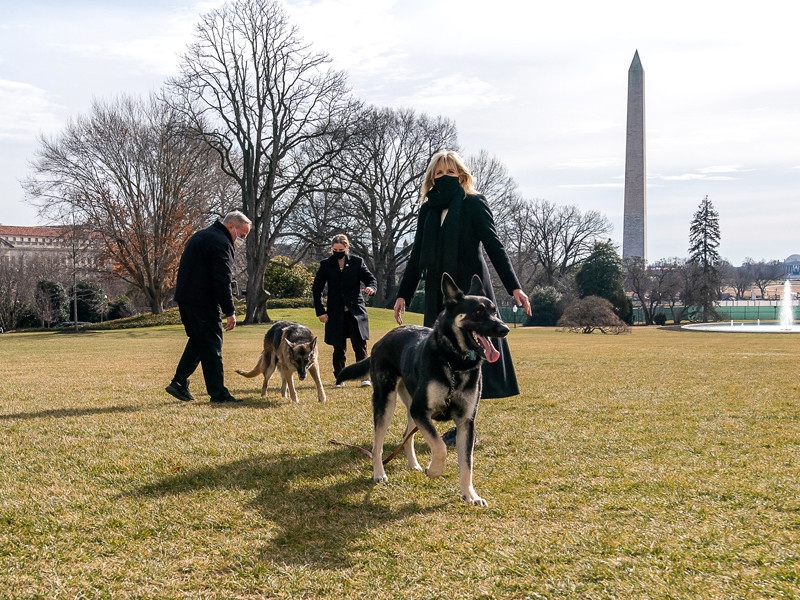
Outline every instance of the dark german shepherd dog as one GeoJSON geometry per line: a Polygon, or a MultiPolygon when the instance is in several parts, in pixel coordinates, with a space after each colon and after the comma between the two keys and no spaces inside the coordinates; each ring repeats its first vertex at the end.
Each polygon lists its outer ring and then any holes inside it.
{"type": "Polygon", "coordinates": [[[384,437],[391,421],[398,395],[407,409],[408,420],[404,437],[404,450],[410,469],[422,470],[416,458],[413,442],[414,425],[418,427],[431,450],[431,461],[426,471],[429,477],[438,477],[444,472],[447,449],[431,420],[453,420],[456,425],[456,442],[462,498],[470,504],[486,506],[487,502],[475,492],[472,481],[474,433],[474,424],[481,392],[481,365],[484,360],[491,362],[498,360],[499,354],[488,338],[502,338],[510,332],[498,315],[496,307],[486,296],[480,278],[474,275],[468,295],[460,289],[446,272],[441,279],[445,307],[432,328],[416,326],[401,326],[390,331],[374,345],[370,357],[347,367],[339,374],[337,381],[363,378],[369,372],[373,385],[374,440],[372,449],[373,475],[375,482],[387,481],[382,456],[384,437]]]}
{"type": "Polygon", "coordinates": [[[264,348],[255,367],[249,371],[237,369],[237,373],[249,378],[263,375],[262,396],[266,395],[267,383],[277,368],[282,378],[281,396],[287,398],[287,391],[294,402],[299,402],[294,384],[293,376],[296,371],[301,381],[310,373],[316,385],[319,402],[326,402],[326,395],[319,375],[318,354],[316,346],[317,337],[305,326],[290,321],[277,321],[264,336],[264,348]]]}

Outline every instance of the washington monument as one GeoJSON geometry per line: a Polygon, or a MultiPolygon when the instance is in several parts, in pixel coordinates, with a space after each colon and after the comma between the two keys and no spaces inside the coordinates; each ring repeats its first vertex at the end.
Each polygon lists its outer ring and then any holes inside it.
{"type": "Polygon", "coordinates": [[[623,239],[622,258],[642,257],[647,265],[646,246],[646,186],[644,84],[644,73],[637,49],[628,72],[628,90],[624,201],[623,239]]]}

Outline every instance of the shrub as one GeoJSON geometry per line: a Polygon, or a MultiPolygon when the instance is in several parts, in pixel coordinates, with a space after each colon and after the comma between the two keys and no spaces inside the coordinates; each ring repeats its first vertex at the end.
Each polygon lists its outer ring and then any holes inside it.
{"type": "Polygon", "coordinates": [[[562,296],[553,286],[536,286],[532,291],[530,297],[532,315],[525,320],[525,326],[552,326],[556,325],[561,314],[558,305],[562,296]]]}
{"type": "Polygon", "coordinates": [[[591,333],[595,330],[599,330],[603,333],[612,333],[617,334],[629,331],[629,327],[615,314],[614,308],[610,301],[596,296],[588,296],[574,302],[568,306],[558,323],[563,328],[572,332],[591,333]]]}
{"type": "Polygon", "coordinates": [[[663,326],[666,324],[667,319],[666,314],[662,313],[659,313],[655,315],[654,314],[653,321],[656,325],[663,326]]]}
{"type": "Polygon", "coordinates": [[[41,325],[41,321],[35,307],[29,303],[25,303],[19,310],[16,325],[17,328],[31,328],[38,327],[41,325]]]}
{"type": "Polygon", "coordinates": [[[313,299],[309,298],[277,298],[267,300],[267,310],[273,309],[292,308],[313,308],[313,299]]]}
{"type": "Polygon", "coordinates": [[[264,275],[264,287],[274,299],[295,298],[306,296],[310,293],[315,273],[315,269],[306,266],[301,263],[292,265],[291,260],[284,256],[276,256],[270,260],[264,275]]]}
{"type": "Polygon", "coordinates": [[[105,295],[100,285],[87,279],[82,279],[77,281],[74,287],[70,289],[69,295],[76,298],[77,308],[77,321],[98,322],[102,320],[106,307],[106,300],[105,295]]]}
{"type": "Polygon", "coordinates": [[[113,320],[132,316],[136,314],[136,312],[132,302],[129,297],[125,295],[121,295],[109,303],[107,317],[109,320],[113,320]]]}
{"type": "Polygon", "coordinates": [[[69,300],[66,292],[62,284],[57,281],[48,279],[40,279],[37,284],[35,294],[35,307],[41,326],[49,326],[53,324],[67,320],[69,316],[69,300]]]}

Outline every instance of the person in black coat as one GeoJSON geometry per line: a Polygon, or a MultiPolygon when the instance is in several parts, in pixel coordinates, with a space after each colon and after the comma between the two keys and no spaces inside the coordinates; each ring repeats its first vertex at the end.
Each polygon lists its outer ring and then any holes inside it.
{"type": "MultiPolygon", "coordinates": [[[[316,314],[321,322],[325,324],[325,343],[333,347],[333,370],[336,377],[345,366],[347,340],[349,339],[354,350],[356,362],[367,358],[367,341],[369,337],[369,325],[365,302],[360,290],[360,283],[365,284],[364,293],[371,296],[377,290],[377,281],[364,263],[363,259],[349,253],[349,241],[346,235],[338,234],[332,238],[331,256],[321,262],[313,283],[312,292],[316,314]],[[323,303],[323,292],[327,284],[327,308],[323,303]]],[[[369,380],[363,380],[362,386],[370,385],[369,380]]]]}
{"type": "MultiPolygon", "coordinates": [[[[432,157],[423,180],[420,209],[413,247],[401,281],[394,309],[396,322],[402,325],[402,314],[410,303],[421,277],[425,280],[424,326],[431,327],[443,308],[441,285],[442,274],[447,271],[462,290],[468,290],[473,275],[478,275],[489,298],[495,302],[493,288],[481,248],[486,252],[507,291],[529,316],[531,312],[529,300],[523,291],[505,250],[497,235],[491,210],[485,197],[474,190],[474,179],[460,156],[453,151],[442,150],[432,157]]],[[[497,362],[483,364],[482,398],[500,398],[520,394],[507,342],[504,338],[493,340],[501,355],[497,362]]]]}
{"type": "Polygon", "coordinates": [[[235,310],[231,288],[234,250],[242,245],[251,228],[251,221],[241,212],[233,211],[210,226],[193,234],[186,245],[180,260],[174,297],[176,301],[188,340],[171,383],[165,390],[171,395],[183,401],[195,400],[189,389],[188,379],[201,363],[207,392],[213,402],[238,402],[225,387],[222,359],[223,328],[220,313],[226,317],[224,331],[231,331],[236,325],[235,310]]]}

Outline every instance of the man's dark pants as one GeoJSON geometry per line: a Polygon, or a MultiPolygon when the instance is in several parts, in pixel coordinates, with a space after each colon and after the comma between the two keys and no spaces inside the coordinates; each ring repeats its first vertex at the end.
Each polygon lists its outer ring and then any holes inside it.
{"type": "Polygon", "coordinates": [[[212,309],[183,303],[179,305],[180,316],[186,333],[189,338],[177,367],[173,381],[182,386],[187,385],[188,378],[193,374],[197,367],[201,364],[207,392],[212,399],[224,398],[230,394],[224,384],[224,376],[222,359],[223,327],[218,309],[212,309]]]}
{"type": "Polygon", "coordinates": [[[346,339],[349,338],[355,354],[356,362],[367,358],[367,344],[366,340],[362,339],[356,318],[349,311],[345,311],[344,316],[344,326],[345,340],[343,346],[334,346],[332,359],[334,376],[338,376],[339,372],[344,369],[346,362],[346,339]]]}

